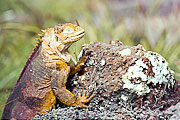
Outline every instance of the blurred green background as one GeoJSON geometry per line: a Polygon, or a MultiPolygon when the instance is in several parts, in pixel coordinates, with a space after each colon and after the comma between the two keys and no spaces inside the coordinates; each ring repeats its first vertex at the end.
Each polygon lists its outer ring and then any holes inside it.
{"type": "Polygon", "coordinates": [[[108,43],[111,40],[120,40],[126,45],[134,45],[141,44],[148,50],[156,51],[166,58],[169,63],[170,68],[174,71],[177,79],[180,80],[180,0],[167,1],[161,0],[157,1],[151,0],[148,1],[144,0],[28,0],[0,0],[0,104],[0,119],[6,101],[22,70],[26,61],[31,53],[35,43],[35,39],[42,28],[43,29],[50,27],[52,27],[57,24],[70,22],[75,24],[75,20],[78,20],[80,26],[84,28],[86,32],[86,34],[84,38],[70,47],[70,51],[75,58],[81,49],[81,45],[87,43],[94,41],[100,41],[108,43]]]}

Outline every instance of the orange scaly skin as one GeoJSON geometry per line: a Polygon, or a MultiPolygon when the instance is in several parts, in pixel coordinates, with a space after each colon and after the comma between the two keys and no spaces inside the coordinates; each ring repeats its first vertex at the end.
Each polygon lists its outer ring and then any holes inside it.
{"type": "Polygon", "coordinates": [[[93,95],[90,96],[91,91],[85,94],[86,90],[82,95],[80,93],[77,98],[69,91],[66,88],[66,81],[69,75],[70,74],[73,74],[78,71],[80,67],[86,60],[86,58],[82,58],[75,67],[71,69],[71,73],[70,73],[70,69],[69,62],[71,58],[70,53],[67,51],[71,44],[81,39],[84,35],[84,30],[79,26],[68,23],[66,24],[57,24],[54,28],[50,28],[46,30],[43,30],[43,33],[40,39],[38,39],[38,44],[27,61],[25,66],[15,86],[8,99],[3,113],[2,119],[30,119],[34,117],[37,112],[43,113],[49,110],[54,106],[56,102],[56,98],[66,105],[71,106],[88,107],[84,104],[88,102],[95,96],[93,95]]]}

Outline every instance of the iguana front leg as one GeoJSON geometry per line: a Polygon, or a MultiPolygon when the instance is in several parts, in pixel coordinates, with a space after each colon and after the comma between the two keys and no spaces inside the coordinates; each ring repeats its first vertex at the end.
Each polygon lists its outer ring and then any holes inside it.
{"type": "Polygon", "coordinates": [[[87,60],[88,58],[88,56],[82,56],[79,60],[77,64],[78,65],[71,65],[71,68],[70,75],[73,75],[79,71],[80,71],[81,68],[87,60]]]}

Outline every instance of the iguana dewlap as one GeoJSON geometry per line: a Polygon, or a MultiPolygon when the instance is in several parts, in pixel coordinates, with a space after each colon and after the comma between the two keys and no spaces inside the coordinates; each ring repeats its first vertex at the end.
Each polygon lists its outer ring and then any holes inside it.
{"type": "MultiPolygon", "coordinates": [[[[83,95],[79,94],[77,99],[71,92],[66,89],[66,81],[70,73],[70,69],[69,62],[71,58],[68,49],[71,44],[81,39],[84,35],[84,30],[79,26],[68,23],[66,24],[57,24],[54,28],[50,28],[46,30],[43,30],[43,33],[40,38],[37,45],[32,54],[29,58],[16,84],[7,101],[3,114],[2,119],[29,119],[33,118],[36,114],[37,111],[43,113],[49,110],[54,106],[56,102],[56,98],[66,105],[70,106],[74,106],[87,107],[85,103],[89,102],[94,96],[94,95],[89,96],[88,92],[86,96],[84,91],[83,95]]],[[[81,61],[76,67],[78,68],[82,65],[81,61]]],[[[76,71],[76,68],[71,69],[76,71]]],[[[76,73],[73,70],[72,73],[76,73]]]]}

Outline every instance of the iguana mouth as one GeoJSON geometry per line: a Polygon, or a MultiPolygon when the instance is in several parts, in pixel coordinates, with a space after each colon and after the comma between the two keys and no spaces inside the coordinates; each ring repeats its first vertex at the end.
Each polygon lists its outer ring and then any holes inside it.
{"type": "Polygon", "coordinates": [[[81,32],[83,31],[79,32],[74,35],[69,36],[66,40],[61,43],[65,44],[68,44],[73,43],[81,39],[85,34],[84,30],[83,32],[81,32]]]}

